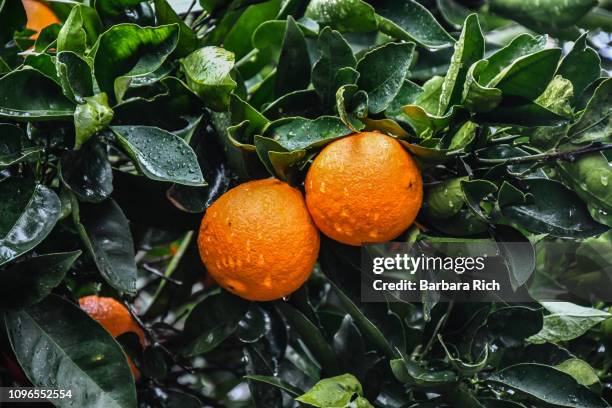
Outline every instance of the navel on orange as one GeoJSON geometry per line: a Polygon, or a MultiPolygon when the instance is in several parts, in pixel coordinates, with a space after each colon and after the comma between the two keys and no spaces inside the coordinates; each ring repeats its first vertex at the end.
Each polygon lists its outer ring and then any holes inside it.
{"type": "Polygon", "coordinates": [[[288,295],[300,287],[309,277],[317,258],[320,244],[319,235],[308,212],[301,192],[285,183],[274,179],[266,179],[244,183],[228,191],[208,208],[202,221],[198,239],[200,255],[209,273],[218,284],[233,293],[246,299],[260,301],[274,300],[288,295]]]}
{"type": "Polygon", "coordinates": [[[385,242],[395,238],[409,227],[414,221],[421,207],[423,195],[422,179],[419,170],[411,157],[402,147],[398,141],[381,133],[363,132],[340,139],[326,146],[315,159],[308,172],[305,183],[307,206],[316,225],[324,234],[337,241],[351,245],[385,242]]]}
{"type": "MultiPolygon", "coordinates": [[[[140,327],[134,320],[125,306],[113,298],[91,295],[79,299],[80,307],[89,314],[92,318],[100,323],[114,338],[128,332],[134,332],[139,338],[141,345],[145,346],[145,338],[144,333],[140,327]]],[[[136,380],[140,378],[140,374],[132,361],[128,357],[128,362],[136,380]]]]}

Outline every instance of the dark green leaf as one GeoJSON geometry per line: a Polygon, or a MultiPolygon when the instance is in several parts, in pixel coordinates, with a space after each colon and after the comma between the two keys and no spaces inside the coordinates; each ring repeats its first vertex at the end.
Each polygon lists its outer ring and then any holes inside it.
{"type": "Polygon", "coordinates": [[[519,395],[537,403],[558,407],[571,408],[601,408],[609,406],[602,399],[583,386],[579,384],[569,375],[552,367],[546,365],[525,363],[509,367],[489,376],[488,382],[501,385],[515,390],[519,395]]]}
{"type": "Polygon", "coordinates": [[[544,302],[543,305],[550,313],[544,316],[544,326],[540,332],[529,338],[530,342],[538,344],[548,342],[554,343],[572,340],[581,336],[593,327],[611,317],[609,313],[597,309],[581,306],[567,302],[544,302]]]}
{"type": "Polygon", "coordinates": [[[256,375],[246,375],[245,378],[256,381],[262,382],[267,384],[272,385],[286,392],[293,397],[297,397],[303,394],[302,390],[286,382],[281,379],[276,377],[256,375]]]}
{"type": "Polygon", "coordinates": [[[527,238],[519,231],[507,226],[497,225],[493,231],[496,240],[503,260],[510,274],[511,282],[514,290],[526,283],[535,271],[536,261],[536,256],[535,249],[527,238]]]}
{"type": "Polygon", "coordinates": [[[193,150],[184,140],[169,132],[155,127],[143,126],[115,126],[111,128],[122,146],[146,176],[154,180],[173,182],[184,185],[201,186],[205,184],[196,156],[193,150]]]}
{"type": "Polygon", "coordinates": [[[433,48],[437,48],[449,46],[453,44],[454,40],[424,6],[413,0],[384,0],[382,1],[372,1],[375,7],[380,31],[396,39],[407,41],[413,41],[424,47],[433,48]]]}
{"type": "Polygon", "coordinates": [[[321,55],[320,59],[314,64],[312,71],[312,82],[316,91],[323,101],[325,106],[329,106],[333,103],[337,88],[336,75],[339,70],[346,67],[355,68],[356,64],[356,60],[349,45],[339,32],[332,30],[327,26],[320,32],[317,45],[321,55]]]}
{"type": "Polygon", "coordinates": [[[209,295],[196,305],[190,313],[185,323],[185,335],[188,342],[183,348],[182,354],[186,356],[195,356],[212,350],[216,347],[235,331],[239,323],[247,311],[249,304],[250,303],[225,291],[215,291],[209,295]]]}
{"type": "Polygon", "coordinates": [[[100,33],[103,31],[102,24],[97,13],[94,8],[82,4],[78,4],[72,8],[68,17],[64,23],[58,35],[56,48],[58,52],[71,51],[78,54],[82,54],[91,46],[95,43],[100,33]]]}
{"type": "Polygon", "coordinates": [[[124,353],[120,346],[104,328],[92,319],[76,305],[53,295],[42,302],[19,311],[5,313],[5,324],[12,347],[21,366],[36,387],[72,390],[72,398],[53,400],[54,405],[63,408],[71,407],[77,404],[82,407],[95,405],[113,408],[130,408],[136,406],[136,392],[133,378],[124,353]],[[75,392],[79,389],[86,392],[75,392]]]}
{"type": "Polygon", "coordinates": [[[42,149],[42,147],[36,146],[31,147],[24,145],[26,139],[23,131],[18,126],[5,123],[0,123],[0,133],[3,137],[0,143],[0,170],[28,159],[28,158],[35,157],[42,149]]]}
{"type": "Polygon", "coordinates": [[[55,66],[64,95],[75,102],[83,103],[83,98],[93,96],[93,82],[91,69],[88,63],[74,52],[69,51],[65,51],[57,54],[56,62],[55,66]]]}
{"type": "Polygon", "coordinates": [[[548,126],[555,126],[567,123],[567,119],[535,103],[524,100],[513,100],[513,98],[507,98],[503,102],[490,112],[477,114],[474,119],[478,122],[494,125],[508,125],[525,127],[548,126]]]}
{"type": "Polygon", "coordinates": [[[524,181],[528,187],[528,192],[532,194],[535,200],[533,204],[524,204],[512,205],[501,208],[502,213],[512,223],[537,233],[546,233],[560,237],[588,237],[604,232],[604,228],[599,224],[593,221],[582,201],[573,193],[561,184],[555,181],[544,179],[529,179],[524,181]]]}
{"type": "Polygon", "coordinates": [[[39,71],[31,68],[26,67],[19,70],[14,71],[0,78],[0,117],[7,117],[13,120],[59,120],[72,118],[75,104],[64,96],[59,85],[39,71]],[[23,94],[23,89],[28,89],[27,94],[23,94]]]}
{"type": "Polygon", "coordinates": [[[5,44],[13,39],[14,32],[24,30],[27,21],[27,17],[23,5],[19,2],[8,0],[0,0],[0,19],[3,23],[0,27],[0,44],[5,44]]]}
{"type": "Polygon", "coordinates": [[[76,199],[73,203],[73,215],[79,234],[102,275],[111,286],[121,292],[134,295],[136,291],[136,280],[137,270],[135,260],[134,245],[128,221],[120,208],[111,198],[98,204],[85,204],[77,205],[76,199]]]}
{"type": "Polygon", "coordinates": [[[320,147],[325,144],[343,136],[350,134],[351,130],[345,126],[339,118],[330,116],[322,116],[315,120],[310,120],[302,118],[285,118],[271,123],[266,130],[266,134],[268,134],[281,145],[289,151],[320,147]]]}
{"type": "Polygon", "coordinates": [[[607,211],[612,211],[612,190],[608,185],[612,180],[612,167],[606,158],[602,153],[594,153],[594,154],[583,156],[574,162],[558,162],[558,166],[563,180],[587,203],[592,203],[607,211]]]}
{"type": "Polygon", "coordinates": [[[307,46],[304,36],[293,18],[290,15],[287,20],[286,30],[281,49],[281,52],[277,68],[275,92],[279,97],[293,91],[301,90],[306,88],[310,82],[310,77],[311,69],[307,46]]]}
{"type": "Polygon", "coordinates": [[[402,358],[389,361],[391,368],[396,379],[414,388],[434,391],[451,388],[457,383],[458,379],[455,373],[449,370],[439,371],[428,370],[416,362],[402,358]]]}
{"type": "Polygon", "coordinates": [[[112,169],[107,157],[107,150],[105,145],[96,140],[92,140],[86,143],[80,151],[67,151],[62,157],[61,161],[60,176],[64,184],[79,197],[80,200],[90,202],[99,202],[104,200],[109,197],[113,190],[112,177],[112,169]]]}
{"type": "Polygon", "coordinates": [[[403,84],[412,60],[412,55],[414,48],[414,44],[408,43],[388,43],[367,53],[361,58],[357,64],[357,70],[360,74],[357,84],[360,90],[367,92],[369,103],[368,105],[370,113],[374,114],[379,113],[385,110],[398,93],[403,84]]]}
{"type": "Polygon", "coordinates": [[[177,14],[167,0],[155,0],[154,2],[157,21],[158,25],[171,24],[178,24],[179,28],[179,36],[175,51],[177,57],[182,57],[193,51],[198,46],[198,40],[195,31],[190,28],[177,14]]]}
{"type": "Polygon", "coordinates": [[[0,181],[0,212],[2,216],[0,220],[0,266],[29,251],[39,244],[51,231],[60,217],[61,209],[60,200],[54,191],[40,184],[35,184],[32,180],[13,177],[0,181]]]}
{"type": "Polygon", "coordinates": [[[592,48],[587,45],[587,33],[584,33],[580,38],[576,40],[572,49],[562,60],[558,70],[557,74],[568,80],[572,83],[574,95],[573,100],[575,103],[588,86],[599,78],[601,74],[601,60],[597,52],[592,48]]]}
{"type": "Polygon", "coordinates": [[[341,32],[367,32],[376,30],[378,25],[374,8],[361,0],[343,0],[331,2],[327,0],[312,0],[309,4],[305,15],[318,23],[322,26],[329,26],[341,32]]]}
{"type": "Polygon", "coordinates": [[[612,78],[606,78],[597,88],[577,122],[568,130],[572,143],[581,143],[591,141],[610,141],[612,133],[612,78]]]}
{"type": "Polygon", "coordinates": [[[156,27],[143,27],[133,24],[119,24],[111,28],[100,36],[95,46],[94,71],[100,90],[110,95],[120,102],[123,98],[133,80],[150,74],[157,70],[162,65],[177,46],[179,35],[179,28],[177,24],[167,25],[156,27]]]}
{"type": "Polygon", "coordinates": [[[4,270],[0,271],[0,279],[3,283],[0,287],[0,308],[16,309],[30,306],[39,302],[49,295],[54,288],[60,284],[75,261],[80,256],[81,251],[49,254],[24,259],[10,266],[4,270]]]}
{"type": "Polygon", "coordinates": [[[423,202],[423,211],[426,216],[435,219],[444,219],[449,218],[457,214],[464,205],[465,201],[461,186],[462,181],[468,178],[453,178],[431,186],[427,188],[423,202]]]}

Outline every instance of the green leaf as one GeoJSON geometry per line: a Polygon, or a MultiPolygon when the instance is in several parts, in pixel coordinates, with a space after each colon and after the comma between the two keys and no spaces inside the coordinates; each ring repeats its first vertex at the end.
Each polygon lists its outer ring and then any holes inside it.
{"type": "Polygon", "coordinates": [[[291,396],[295,398],[303,394],[302,390],[288,383],[281,379],[276,377],[257,375],[248,375],[244,378],[251,380],[257,381],[271,385],[272,385],[286,392],[291,396]]]}
{"type": "Polygon", "coordinates": [[[334,100],[337,88],[336,75],[339,70],[346,67],[355,68],[356,64],[356,60],[349,45],[339,32],[326,27],[320,32],[317,43],[317,45],[321,55],[318,61],[314,64],[312,71],[312,82],[316,91],[323,101],[324,106],[331,106],[334,100]]]}
{"type": "Polygon", "coordinates": [[[388,43],[384,45],[366,53],[357,63],[357,70],[360,74],[357,84],[360,90],[367,92],[368,96],[368,104],[369,112],[373,114],[379,113],[385,110],[400,91],[405,79],[412,60],[412,56],[414,49],[414,44],[410,43],[388,43]]]}
{"type": "Polygon", "coordinates": [[[143,27],[133,24],[120,24],[112,27],[100,36],[95,46],[94,65],[95,76],[101,91],[105,92],[121,103],[132,81],[136,79],[150,74],[159,69],[177,46],[179,34],[179,28],[177,24],[166,25],[157,27],[143,27]]]}
{"type": "Polygon", "coordinates": [[[212,109],[219,111],[225,110],[228,106],[230,101],[230,95],[237,85],[231,74],[234,66],[234,54],[221,48],[211,46],[198,49],[180,61],[186,76],[187,84],[192,91],[202,98],[205,104],[212,109]]]}
{"type": "Polygon", "coordinates": [[[336,139],[350,134],[351,130],[345,126],[339,118],[330,116],[322,116],[315,120],[311,120],[297,117],[295,118],[285,118],[272,122],[267,128],[265,133],[275,140],[282,146],[289,151],[315,148],[320,147],[336,139]]]}
{"type": "Polygon", "coordinates": [[[595,386],[596,390],[601,388],[600,380],[594,369],[586,361],[576,358],[571,358],[555,366],[555,368],[564,372],[570,375],[580,384],[587,387],[595,386]]]}
{"type": "Polygon", "coordinates": [[[457,356],[456,349],[455,347],[453,352],[449,345],[445,344],[441,335],[438,333],[438,339],[444,350],[447,358],[454,368],[465,376],[470,376],[475,374],[481,371],[486,367],[488,359],[488,346],[485,350],[484,354],[480,360],[475,362],[464,362],[461,358],[457,356]]]}
{"type": "Polygon", "coordinates": [[[364,124],[357,115],[356,109],[359,105],[363,105],[366,111],[364,115],[360,115],[363,119],[363,116],[367,116],[367,109],[368,99],[367,94],[363,91],[358,91],[357,85],[351,84],[340,86],[336,94],[336,109],[341,121],[350,129],[354,132],[358,132],[364,128],[364,124]]]}
{"type": "Polygon", "coordinates": [[[528,28],[541,32],[554,32],[572,26],[590,10],[597,5],[597,0],[571,0],[560,2],[557,0],[541,0],[535,8],[531,3],[520,0],[491,0],[489,4],[491,12],[500,16],[514,20],[528,28]]]}
{"type": "Polygon", "coordinates": [[[392,360],[390,362],[391,369],[396,379],[417,389],[436,391],[452,388],[458,382],[458,377],[453,371],[447,370],[436,371],[434,370],[429,370],[414,361],[401,358],[392,360]]]}
{"type": "Polygon", "coordinates": [[[461,189],[465,201],[469,207],[483,222],[490,222],[489,216],[485,212],[480,203],[489,196],[497,191],[497,186],[493,183],[487,180],[475,179],[473,180],[461,180],[461,189]]]}
{"type": "MultiPolygon", "coordinates": [[[[570,103],[574,95],[572,83],[568,80],[558,75],[556,75],[544,92],[534,101],[541,106],[561,116],[568,118],[572,118],[573,114],[573,109],[570,103]]],[[[555,147],[566,135],[568,125],[555,127],[543,127],[534,129],[530,136],[530,140],[534,145],[544,149],[549,149],[555,147]]]]}
{"type": "MultiPolygon", "coordinates": [[[[350,374],[344,374],[339,376],[323,379],[318,382],[307,392],[295,400],[319,408],[338,408],[349,407],[353,400],[362,396],[363,392],[362,387],[357,378],[350,374]]],[[[373,406],[366,402],[360,403],[363,405],[357,405],[358,408],[368,408],[373,406]]]]}
{"type": "Polygon", "coordinates": [[[169,132],[155,127],[143,126],[113,126],[112,129],[121,145],[144,174],[149,178],[156,180],[194,186],[206,185],[194,151],[183,139],[169,132]]]}
{"type": "Polygon", "coordinates": [[[39,71],[28,67],[14,71],[0,78],[0,117],[5,117],[15,120],[27,121],[32,120],[64,120],[72,117],[74,110],[74,103],[64,96],[59,85],[39,71]],[[24,89],[28,89],[27,94],[22,93],[24,89]]]}
{"type": "Polygon", "coordinates": [[[0,19],[3,23],[0,27],[0,43],[4,45],[8,42],[13,39],[13,34],[24,29],[27,21],[27,17],[23,5],[18,2],[7,0],[2,0],[0,3],[0,19]]]}
{"type": "Polygon", "coordinates": [[[36,304],[49,295],[53,289],[60,284],[75,261],[80,256],[81,251],[48,254],[27,258],[10,266],[4,270],[0,271],[0,279],[2,283],[0,290],[0,308],[18,309],[36,304]]]}
{"type": "MultiPolygon", "coordinates": [[[[250,5],[242,12],[225,37],[223,43],[224,48],[234,53],[237,59],[240,59],[251,51],[251,42],[247,40],[252,38],[256,30],[264,23],[270,21],[274,21],[279,11],[279,0],[272,0],[250,5]]],[[[283,32],[286,24],[283,20],[283,32]]],[[[282,32],[280,36],[282,40],[282,32]]]]}
{"type": "Polygon", "coordinates": [[[530,342],[538,344],[546,342],[550,342],[554,343],[572,340],[581,336],[593,327],[612,316],[608,313],[597,309],[580,306],[569,302],[543,302],[542,304],[550,313],[544,316],[544,326],[541,331],[528,339],[530,342]]]}
{"type": "Polygon", "coordinates": [[[534,36],[524,33],[515,37],[509,44],[497,51],[487,58],[488,64],[480,74],[480,84],[488,84],[505,68],[511,65],[517,59],[542,50],[546,47],[547,36],[534,36]]]}
{"type": "Polygon", "coordinates": [[[560,173],[564,181],[587,203],[591,203],[607,211],[612,211],[612,190],[608,185],[612,180],[612,165],[601,152],[583,156],[574,162],[558,162],[560,173]]]}
{"type": "Polygon", "coordinates": [[[232,334],[237,328],[240,321],[248,310],[249,302],[227,292],[217,290],[210,294],[197,304],[189,314],[185,323],[185,334],[187,342],[184,346],[181,353],[186,356],[194,356],[205,353],[214,349],[232,334]]]}
{"type": "Polygon", "coordinates": [[[305,16],[315,21],[322,26],[328,26],[341,32],[368,32],[376,30],[378,25],[374,8],[368,4],[361,0],[341,0],[331,2],[327,0],[312,0],[308,5],[305,16]]]}
{"type": "Polygon", "coordinates": [[[505,98],[505,100],[493,110],[489,112],[476,114],[474,121],[491,125],[531,127],[544,126],[557,126],[567,123],[567,118],[559,115],[535,103],[521,99],[509,98],[505,98]]]}
{"type": "Polygon", "coordinates": [[[277,69],[275,91],[275,95],[280,96],[290,92],[307,88],[310,82],[310,74],[311,68],[307,45],[304,36],[293,18],[290,15],[287,19],[286,29],[281,49],[281,52],[277,69]]]}
{"type": "Polygon", "coordinates": [[[609,406],[602,399],[577,382],[568,374],[549,366],[538,364],[527,363],[511,366],[490,375],[486,381],[511,388],[520,396],[539,404],[546,404],[553,407],[574,408],[603,408],[609,406]]]}
{"type": "Polygon", "coordinates": [[[612,137],[612,78],[605,78],[597,87],[594,93],[577,122],[570,127],[569,131],[569,135],[573,143],[582,143],[592,141],[610,141],[612,137]]]}
{"type": "Polygon", "coordinates": [[[452,45],[455,41],[449,33],[443,28],[429,11],[424,6],[413,0],[404,0],[400,1],[392,0],[384,0],[380,1],[372,1],[375,7],[380,31],[392,37],[400,40],[417,42],[417,44],[427,48],[439,48],[452,45]]]}
{"type": "Polygon", "coordinates": [[[572,49],[562,60],[558,70],[557,74],[568,80],[572,83],[574,92],[573,101],[575,103],[589,85],[597,80],[601,74],[601,60],[597,51],[587,45],[587,32],[575,41],[572,49]]]}
{"type": "Polygon", "coordinates": [[[84,104],[77,105],[74,115],[75,131],[75,144],[74,148],[77,150],[94,135],[107,128],[113,118],[114,112],[109,106],[108,101],[108,97],[104,92],[93,96],[84,98],[84,104]]]}
{"type": "Polygon", "coordinates": [[[513,290],[515,290],[526,283],[535,271],[536,267],[536,253],[534,248],[530,241],[520,232],[514,228],[501,225],[496,225],[493,234],[496,240],[504,263],[510,274],[510,279],[513,290]]]}
{"type": "Polygon", "coordinates": [[[284,302],[277,302],[276,306],[285,318],[287,322],[300,336],[302,340],[317,360],[321,366],[324,374],[336,374],[339,370],[338,362],[333,350],[324,336],[314,323],[310,321],[307,317],[294,307],[284,302]]]}
{"type": "Polygon", "coordinates": [[[176,57],[182,57],[188,54],[198,47],[198,40],[195,31],[188,26],[177,14],[167,0],[155,0],[154,2],[157,24],[161,25],[178,24],[179,30],[179,36],[175,51],[176,57]]]}
{"type": "Polygon", "coordinates": [[[501,207],[502,214],[512,223],[536,233],[546,233],[557,237],[584,238],[602,233],[604,229],[601,225],[593,221],[582,201],[573,193],[560,183],[552,180],[542,179],[528,179],[524,181],[534,198],[534,202],[529,204],[520,204],[501,207]]]}
{"type": "Polygon", "coordinates": [[[65,152],[61,159],[60,176],[62,181],[81,201],[92,202],[99,202],[108,198],[113,190],[113,184],[112,169],[107,157],[107,150],[105,145],[96,140],[92,140],[86,143],[80,151],[69,151],[65,152]]]}
{"type": "Polygon", "coordinates": [[[64,51],[57,54],[55,67],[64,95],[71,100],[76,102],[83,103],[83,98],[93,96],[93,81],[91,68],[87,62],[76,54],[70,51],[64,51]]]}
{"type": "Polygon", "coordinates": [[[509,66],[505,68],[491,80],[488,85],[500,89],[505,97],[510,96],[518,97],[533,101],[544,92],[556,72],[561,53],[559,48],[542,50],[519,58],[509,66]]]}
{"type": "Polygon", "coordinates": [[[451,60],[450,66],[442,84],[439,108],[437,114],[441,116],[445,114],[451,106],[461,103],[461,101],[464,85],[469,67],[484,56],[485,43],[483,35],[479,24],[477,15],[473,14],[466,19],[459,39],[455,44],[455,50],[451,60]]]}
{"type": "Polygon", "coordinates": [[[502,91],[496,88],[483,86],[479,83],[480,74],[485,70],[489,63],[487,60],[480,60],[472,65],[468,70],[462,96],[462,103],[466,108],[472,112],[489,112],[498,106],[502,100],[502,91]]]}
{"type": "Polygon", "coordinates": [[[41,388],[54,388],[72,390],[72,398],[51,400],[55,406],[63,408],[74,406],[89,406],[96,405],[111,408],[128,408],[136,406],[136,393],[134,381],[125,354],[119,345],[103,327],[92,319],[76,305],[59,297],[51,296],[42,302],[19,311],[5,313],[5,325],[11,345],[19,362],[34,386],[41,388]],[[79,388],[88,392],[76,392],[79,388]]]}
{"type": "Polygon", "coordinates": [[[39,154],[42,150],[42,147],[38,146],[34,146],[30,147],[24,144],[26,137],[22,129],[15,125],[6,123],[0,123],[0,133],[3,136],[0,142],[0,170],[13,165],[19,163],[39,154]]]}
{"type": "Polygon", "coordinates": [[[66,51],[71,51],[77,54],[84,54],[87,49],[95,43],[99,35],[103,30],[102,24],[97,13],[94,8],[81,4],[77,4],[72,9],[68,17],[64,23],[58,35],[56,47],[58,53],[66,51]]]}
{"type": "MultiPolygon", "coordinates": [[[[391,102],[385,112],[385,116],[396,121],[406,121],[403,111],[403,106],[414,104],[424,91],[420,86],[414,83],[409,80],[405,80],[397,95],[391,102]]],[[[435,111],[437,112],[437,106],[435,111]]]]}
{"type": "Polygon", "coordinates": [[[112,199],[108,199],[98,204],[78,204],[74,199],[72,203],[74,221],[80,236],[93,259],[98,269],[106,281],[114,288],[122,293],[136,294],[136,284],[137,270],[135,259],[134,245],[128,221],[121,209],[112,199]]]}
{"type": "Polygon", "coordinates": [[[0,212],[2,216],[0,220],[0,266],[35,248],[51,231],[60,217],[61,207],[60,200],[54,191],[40,184],[35,184],[32,180],[15,177],[10,177],[0,182],[0,212]]]}

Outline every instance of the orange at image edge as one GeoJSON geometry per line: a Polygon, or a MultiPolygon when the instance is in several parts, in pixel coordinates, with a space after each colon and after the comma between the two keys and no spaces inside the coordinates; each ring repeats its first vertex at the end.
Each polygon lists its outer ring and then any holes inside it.
{"type": "Polygon", "coordinates": [[[27,16],[27,28],[36,32],[32,37],[32,39],[37,39],[41,30],[48,26],[56,23],[60,23],[59,19],[55,15],[49,6],[37,0],[22,0],[27,16]]]}

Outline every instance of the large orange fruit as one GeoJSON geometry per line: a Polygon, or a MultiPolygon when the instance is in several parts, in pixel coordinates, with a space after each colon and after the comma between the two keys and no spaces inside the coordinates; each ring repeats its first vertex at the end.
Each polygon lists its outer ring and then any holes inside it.
{"type": "MultiPolygon", "coordinates": [[[[128,332],[132,332],[138,335],[141,345],[145,346],[145,337],[144,333],[140,327],[134,320],[125,306],[113,298],[91,295],[79,299],[80,307],[103,326],[114,338],[128,332]]],[[[128,362],[136,380],[140,378],[140,374],[132,361],[128,357],[128,362]]]]}
{"type": "Polygon", "coordinates": [[[233,293],[246,299],[260,301],[274,300],[286,296],[297,289],[307,280],[317,259],[320,241],[319,234],[312,221],[300,191],[279,180],[266,179],[244,183],[228,191],[208,208],[202,221],[198,239],[200,255],[212,278],[221,286],[233,293]]]}
{"type": "Polygon", "coordinates": [[[50,25],[60,22],[51,9],[45,4],[37,0],[22,0],[27,16],[27,28],[37,32],[31,37],[36,40],[41,30],[50,25]]]}
{"type": "Polygon", "coordinates": [[[305,183],[307,206],[317,227],[326,235],[333,239],[346,244],[353,245],[384,242],[395,238],[409,227],[415,219],[421,207],[423,195],[422,180],[419,170],[411,157],[395,139],[380,133],[364,132],[355,134],[331,143],[322,150],[312,164],[308,172],[305,183]]]}

